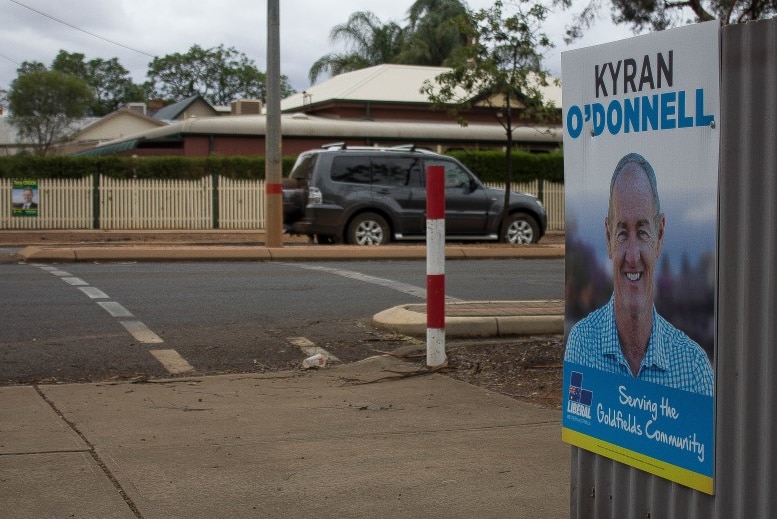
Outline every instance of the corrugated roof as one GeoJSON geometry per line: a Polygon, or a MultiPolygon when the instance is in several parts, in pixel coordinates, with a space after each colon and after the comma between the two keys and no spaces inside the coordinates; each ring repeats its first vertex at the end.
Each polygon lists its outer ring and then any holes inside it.
{"type": "Polygon", "coordinates": [[[154,119],[166,121],[173,120],[177,117],[201,96],[197,95],[193,96],[173,104],[164,107],[154,113],[153,117],[154,119]]]}
{"type": "MultiPolygon", "coordinates": [[[[362,101],[429,104],[428,97],[419,91],[426,80],[433,82],[438,75],[451,70],[451,68],[388,64],[384,64],[338,75],[295,94],[281,101],[281,111],[288,111],[296,109],[308,104],[316,104],[334,100],[347,101],[362,101]]],[[[561,107],[561,87],[556,85],[541,88],[546,100],[554,102],[557,107],[561,107]]],[[[465,90],[461,90],[462,96],[465,90]]]]}
{"type": "MultiPolygon", "coordinates": [[[[418,141],[428,140],[469,141],[475,140],[501,142],[506,140],[504,129],[500,125],[473,124],[463,127],[457,123],[425,122],[388,122],[339,120],[298,114],[282,116],[282,136],[287,137],[323,137],[339,139],[360,138],[418,141]]],[[[205,135],[266,135],[266,115],[245,115],[202,118],[193,118],[111,141],[78,155],[101,155],[124,151],[133,147],[141,140],[150,141],[176,138],[186,134],[205,135]]],[[[561,142],[561,127],[521,127],[513,131],[516,141],[557,143],[561,142]]]]}
{"type": "Polygon", "coordinates": [[[73,154],[73,156],[78,156],[82,157],[89,156],[98,156],[115,154],[124,151],[135,148],[140,139],[132,139],[134,140],[116,141],[112,144],[108,144],[87,150],[73,154]]]}

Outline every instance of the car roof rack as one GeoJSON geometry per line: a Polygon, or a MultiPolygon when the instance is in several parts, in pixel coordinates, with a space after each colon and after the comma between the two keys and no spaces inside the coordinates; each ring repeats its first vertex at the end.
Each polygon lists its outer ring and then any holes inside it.
{"type": "Polygon", "coordinates": [[[419,148],[414,144],[407,144],[403,145],[399,145],[387,148],[387,150],[415,152],[419,153],[437,155],[436,153],[430,150],[423,148],[419,148]]]}
{"type": "Polygon", "coordinates": [[[423,148],[419,148],[414,144],[407,144],[388,147],[358,146],[353,146],[349,147],[346,142],[333,142],[321,146],[322,149],[329,151],[345,150],[364,151],[386,151],[419,153],[436,155],[436,153],[430,150],[423,148]]]}
{"type": "Polygon", "coordinates": [[[346,149],[348,145],[344,142],[336,142],[334,143],[330,143],[322,145],[321,148],[329,150],[330,149],[346,149]]]}

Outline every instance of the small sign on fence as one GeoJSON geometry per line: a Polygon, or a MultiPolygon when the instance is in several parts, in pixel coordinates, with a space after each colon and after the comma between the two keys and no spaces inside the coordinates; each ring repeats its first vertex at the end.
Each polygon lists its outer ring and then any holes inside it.
{"type": "Polygon", "coordinates": [[[39,208],[39,193],[37,180],[14,180],[12,188],[12,216],[33,217],[37,217],[39,208]]]}

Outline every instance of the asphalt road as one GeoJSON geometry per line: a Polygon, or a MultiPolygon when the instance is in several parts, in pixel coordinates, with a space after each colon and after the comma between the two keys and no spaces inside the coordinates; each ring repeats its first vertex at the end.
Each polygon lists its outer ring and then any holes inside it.
{"type": "MultiPolygon", "coordinates": [[[[373,330],[369,321],[376,312],[401,304],[424,301],[425,267],[424,261],[313,262],[145,263],[0,264],[0,384],[69,381],[87,381],[168,376],[178,374],[270,371],[298,366],[312,348],[319,347],[346,363],[401,345],[403,339],[373,330]]],[[[463,300],[526,300],[563,298],[563,260],[509,260],[450,261],[446,266],[447,296],[463,300]]]]}

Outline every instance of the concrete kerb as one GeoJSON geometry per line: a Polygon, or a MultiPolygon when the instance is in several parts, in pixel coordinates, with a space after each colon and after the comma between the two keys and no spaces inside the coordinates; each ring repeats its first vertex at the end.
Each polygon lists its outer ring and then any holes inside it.
{"type": "Polygon", "coordinates": [[[71,248],[53,248],[32,246],[28,246],[21,250],[19,254],[24,260],[29,262],[40,261],[69,262],[73,262],[78,261],[75,249],[71,248]]]}
{"type": "MultiPolygon", "coordinates": [[[[446,302],[445,334],[450,337],[481,337],[562,334],[564,330],[564,321],[563,312],[553,311],[542,314],[522,311],[522,302],[513,301],[499,302],[486,301],[478,302],[446,302]],[[457,307],[476,307],[483,310],[484,315],[457,316],[457,307]],[[514,310],[510,315],[489,314],[488,307],[508,306],[514,310]]],[[[407,304],[396,306],[373,315],[373,324],[376,328],[412,336],[426,336],[426,308],[424,304],[407,304]]]]}
{"type": "MultiPolygon", "coordinates": [[[[340,245],[336,246],[296,246],[269,248],[261,246],[207,245],[126,245],[105,247],[88,246],[27,246],[18,253],[26,261],[59,261],[64,262],[97,261],[261,261],[313,260],[317,261],[336,260],[369,260],[373,259],[410,260],[425,259],[426,247],[416,245],[405,245],[378,247],[367,247],[340,245]]],[[[512,258],[539,259],[564,258],[564,246],[493,246],[448,246],[445,250],[446,259],[489,259],[512,258]]]]}

